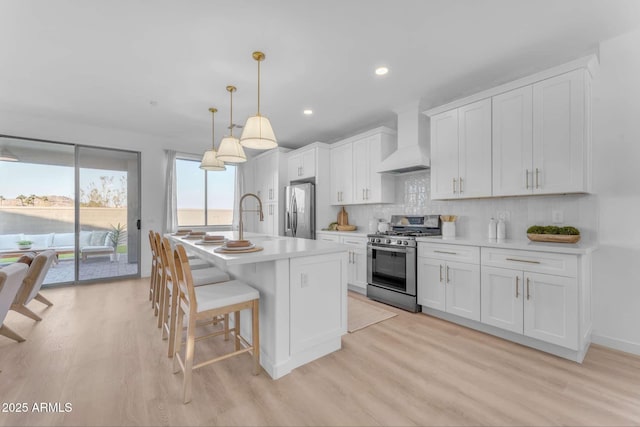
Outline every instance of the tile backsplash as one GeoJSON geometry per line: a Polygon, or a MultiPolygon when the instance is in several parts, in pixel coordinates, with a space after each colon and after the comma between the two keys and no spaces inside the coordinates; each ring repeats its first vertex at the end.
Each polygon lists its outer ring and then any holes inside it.
{"type": "MultiPolygon", "coordinates": [[[[346,205],[346,209],[349,214],[349,222],[358,226],[359,230],[367,231],[370,218],[389,220],[392,214],[408,214],[417,215],[434,214],[457,215],[456,230],[457,236],[467,238],[483,238],[487,236],[487,229],[490,218],[498,219],[500,213],[506,216],[507,238],[524,239],[528,227],[535,224],[542,225],[552,224],[552,215],[554,211],[561,213],[563,221],[560,225],[571,225],[580,229],[583,239],[591,240],[597,238],[598,211],[597,196],[592,194],[540,196],[530,196],[442,201],[432,201],[430,197],[430,170],[395,176],[396,197],[395,204],[346,205]]],[[[339,208],[335,207],[336,217],[339,208]]]]}

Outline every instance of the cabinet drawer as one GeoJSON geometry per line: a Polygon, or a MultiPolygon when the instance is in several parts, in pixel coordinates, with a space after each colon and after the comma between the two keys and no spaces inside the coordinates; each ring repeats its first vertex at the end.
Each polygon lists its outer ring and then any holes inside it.
{"type": "Polygon", "coordinates": [[[341,243],[359,247],[366,248],[367,243],[368,239],[365,237],[343,237],[345,236],[341,237],[341,243]]]}
{"type": "Polygon", "coordinates": [[[505,268],[522,271],[526,271],[557,275],[569,277],[577,277],[577,256],[573,255],[517,250],[510,250],[482,247],[481,262],[483,266],[489,266],[505,268]]]}
{"type": "Polygon", "coordinates": [[[328,241],[333,242],[340,243],[340,237],[339,235],[322,233],[316,233],[316,239],[320,241],[328,241]]]}
{"type": "Polygon", "coordinates": [[[419,242],[418,245],[418,256],[423,257],[472,263],[480,263],[480,248],[475,246],[452,245],[452,244],[427,243],[419,242]]]}

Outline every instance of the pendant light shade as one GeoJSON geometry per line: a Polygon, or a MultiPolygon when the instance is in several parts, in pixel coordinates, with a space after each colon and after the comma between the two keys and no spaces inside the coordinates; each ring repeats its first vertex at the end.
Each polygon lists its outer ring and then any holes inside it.
{"type": "Polygon", "coordinates": [[[16,156],[9,150],[7,148],[1,147],[0,150],[0,161],[4,161],[15,162],[19,161],[18,157],[16,156]]]}
{"type": "Polygon", "coordinates": [[[214,130],[215,122],[214,116],[217,111],[217,108],[210,108],[209,110],[212,114],[212,148],[204,153],[200,166],[200,168],[205,170],[212,171],[222,171],[227,170],[223,161],[217,158],[217,154],[215,148],[215,134],[214,130]]]}
{"type": "Polygon", "coordinates": [[[277,141],[271,125],[269,119],[260,115],[260,62],[266,58],[263,52],[253,52],[253,57],[258,63],[258,104],[257,114],[249,118],[245,125],[239,142],[244,146],[248,148],[263,150],[271,149],[277,147],[277,141]]]}
{"type": "Polygon", "coordinates": [[[234,163],[242,163],[247,161],[247,159],[243,149],[239,142],[239,140],[233,136],[233,129],[235,126],[233,123],[233,92],[236,91],[236,87],[232,86],[227,86],[227,90],[230,94],[230,135],[223,138],[220,144],[217,154],[217,158],[225,162],[234,163]]]}

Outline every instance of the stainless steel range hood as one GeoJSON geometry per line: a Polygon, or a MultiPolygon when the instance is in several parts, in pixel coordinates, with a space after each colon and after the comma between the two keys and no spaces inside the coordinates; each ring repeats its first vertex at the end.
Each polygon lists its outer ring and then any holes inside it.
{"type": "Polygon", "coordinates": [[[420,109],[419,102],[415,102],[401,109],[395,110],[398,116],[397,127],[397,150],[381,162],[378,172],[383,173],[398,174],[428,169],[430,165],[429,150],[429,122],[427,117],[420,113],[420,109]]]}

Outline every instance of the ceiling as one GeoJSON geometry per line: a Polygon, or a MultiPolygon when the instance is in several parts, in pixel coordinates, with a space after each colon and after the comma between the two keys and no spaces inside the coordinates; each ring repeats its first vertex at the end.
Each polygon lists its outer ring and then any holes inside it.
{"type": "Polygon", "coordinates": [[[599,42],[640,27],[640,1],[636,0],[401,0],[246,1],[240,0],[125,0],[0,0],[0,110],[74,123],[139,132],[169,139],[190,150],[205,150],[211,143],[211,118],[208,107],[216,106],[216,144],[220,141],[229,123],[229,96],[224,87],[231,83],[239,88],[234,95],[234,122],[241,124],[256,111],[257,65],[250,53],[260,49],[267,55],[262,67],[261,113],[270,118],[280,145],[292,148],[316,141],[331,142],[378,125],[395,126],[394,109],[418,100],[425,109],[597,51],[599,42]],[[384,77],[375,76],[373,68],[385,64],[391,71],[384,77]],[[313,108],[313,116],[303,116],[302,109],[313,108]]]}

